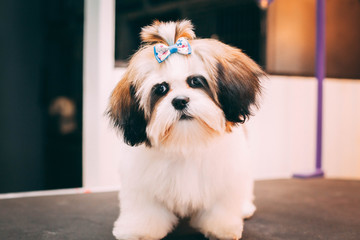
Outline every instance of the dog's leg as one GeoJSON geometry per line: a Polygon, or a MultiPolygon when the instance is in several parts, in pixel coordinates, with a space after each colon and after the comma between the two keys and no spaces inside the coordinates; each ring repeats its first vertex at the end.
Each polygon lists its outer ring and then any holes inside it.
{"type": "Polygon", "coordinates": [[[142,196],[137,196],[137,198],[126,196],[126,198],[121,198],[120,203],[120,216],[114,224],[113,234],[117,240],[156,240],[164,238],[172,229],[177,222],[178,221],[176,216],[165,208],[160,204],[152,199],[147,199],[142,196]]]}
{"type": "Polygon", "coordinates": [[[241,216],[245,219],[248,219],[252,217],[256,210],[256,208],[252,201],[246,201],[245,203],[244,201],[242,213],[243,215],[241,216]]]}
{"type": "Polygon", "coordinates": [[[206,237],[210,237],[211,239],[232,240],[236,239],[241,239],[243,230],[243,219],[241,209],[227,209],[223,206],[227,206],[227,204],[218,203],[209,209],[201,211],[191,219],[191,225],[195,228],[202,232],[206,237]]]}

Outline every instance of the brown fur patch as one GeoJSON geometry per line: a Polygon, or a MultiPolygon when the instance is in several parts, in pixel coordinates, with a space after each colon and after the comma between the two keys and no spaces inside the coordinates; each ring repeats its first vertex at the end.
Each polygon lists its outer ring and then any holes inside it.
{"type": "Polygon", "coordinates": [[[158,28],[161,23],[160,21],[156,20],[155,20],[152,25],[147,26],[142,28],[140,35],[142,42],[151,44],[156,43],[160,43],[167,44],[166,40],[159,34],[158,29],[158,28]]]}
{"type": "Polygon", "coordinates": [[[162,143],[163,144],[167,141],[170,135],[173,128],[172,124],[168,129],[166,129],[163,135],[162,135],[160,140],[162,143]]]}
{"type": "Polygon", "coordinates": [[[147,26],[142,28],[140,35],[142,42],[148,44],[160,43],[167,44],[174,44],[179,37],[184,37],[190,40],[195,38],[195,34],[193,30],[194,27],[190,21],[186,20],[174,22],[162,22],[155,20],[152,25],[147,26]],[[170,33],[172,31],[165,31],[166,27],[170,30],[175,27],[175,35],[171,36],[166,34],[170,33]]]}
{"type": "Polygon", "coordinates": [[[209,126],[206,122],[199,118],[196,119],[201,123],[201,126],[202,124],[204,130],[210,135],[208,136],[213,136],[221,134],[220,133],[209,126]]]}
{"type": "Polygon", "coordinates": [[[226,125],[225,130],[226,132],[231,133],[232,131],[232,127],[236,126],[235,125],[235,123],[227,121],[226,122],[225,127],[226,125]]]}
{"type": "Polygon", "coordinates": [[[136,98],[135,93],[136,89],[131,83],[129,78],[130,72],[126,72],[126,73],[122,80],[118,84],[114,90],[111,96],[110,100],[110,104],[108,114],[114,125],[116,127],[123,133],[124,140],[128,145],[134,146],[140,144],[144,142],[148,142],[146,131],[147,122],[144,115],[144,111],[140,108],[138,100],[136,98]]]}
{"type": "Polygon", "coordinates": [[[265,74],[257,64],[239,49],[230,46],[213,39],[192,40],[192,48],[194,53],[198,54],[204,63],[210,76],[212,77],[212,81],[209,81],[209,85],[216,84],[217,94],[217,98],[225,114],[227,121],[243,123],[251,113],[250,109],[252,105],[257,106],[257,98],[261,90],[260,82],[259,78],[265,74]]]}
{"type": "Polygon", "coordinates": [[[193,31],[194,28],[191,22],[187,20],[183,20],[185,21],[180,21],[176,22],[175,37],[175,43],[179,38],[183,37],[189,40],[191,40],[195,38],[195,35],[193,31]]]}
{"type": "Polygon", "coordinates": [[[129,76],[128,71],[123,78],[123,79],[119,81],[119,82],[115,88],[110,98],[110,107],[109,112],[110,110],[111,117],[115,118],[120,117],[121,113],[121,109],[126,109],[130,108],[131,101],[131,97],[130,88],[131,85],[127,76],[128,74],[129,76]]]}

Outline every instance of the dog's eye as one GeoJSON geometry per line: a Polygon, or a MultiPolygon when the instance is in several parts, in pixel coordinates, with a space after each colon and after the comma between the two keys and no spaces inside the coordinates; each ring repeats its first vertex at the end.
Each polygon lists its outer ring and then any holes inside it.
{"type": "Polygon", "coordinates": [[[168,92],[169,88],[168,84],[164,82],[163,83],[155,85],[154,88],[154,92],[155,94],[160,96],[164,95],[168,92]]]}
{"type": "Polygon", "coordinates": [[[193,77],[191,77],[187,79],[187,82],[190,87],[195,88],[199,88],[203,86],[203,83],[202,78],[204,77],[195,76],[193,77]]]}

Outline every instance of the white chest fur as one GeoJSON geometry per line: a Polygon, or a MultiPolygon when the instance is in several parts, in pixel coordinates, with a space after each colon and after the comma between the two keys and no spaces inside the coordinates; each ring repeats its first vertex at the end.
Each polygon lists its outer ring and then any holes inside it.
{"type": "Polygon", "coordinates": [[[131,191],[140,192],[150,198],[163,204],[170,210],[178,215],[183,216],[191,214],[199,209],[203,209],[212,205],[221,198],[235,196],[226,196],[227,192],[243,194],[250,191],[246,191],[251,180],[249,170],[249,166],[250,162],[248,154],[248,149],[243,129],[239,128],[234,128],[232,133],[226,133],[209,142],[207,146],[195,146],[194,149],[186,153],[165,153],[156,149],[143,147],[139,147],[134,150],[130,158],[123,159],[120,167],[122,186],[121,191],[125,194],[132,194],[131,191]]]}

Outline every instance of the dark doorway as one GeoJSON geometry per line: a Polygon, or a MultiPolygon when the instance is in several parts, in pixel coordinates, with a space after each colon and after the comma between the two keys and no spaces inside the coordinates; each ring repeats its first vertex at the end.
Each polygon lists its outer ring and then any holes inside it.
{"type": "Polygon", "coordinates": [[[80,1],[37,0],[31,1],[23,0],[19,1],[5,0],[0,2],[0,23],[2,34],[0,42],[0,99],[1,114],[0,121],[0,193],[63,188],[82,187],[82,75],[84,2],[80,1]]]}

